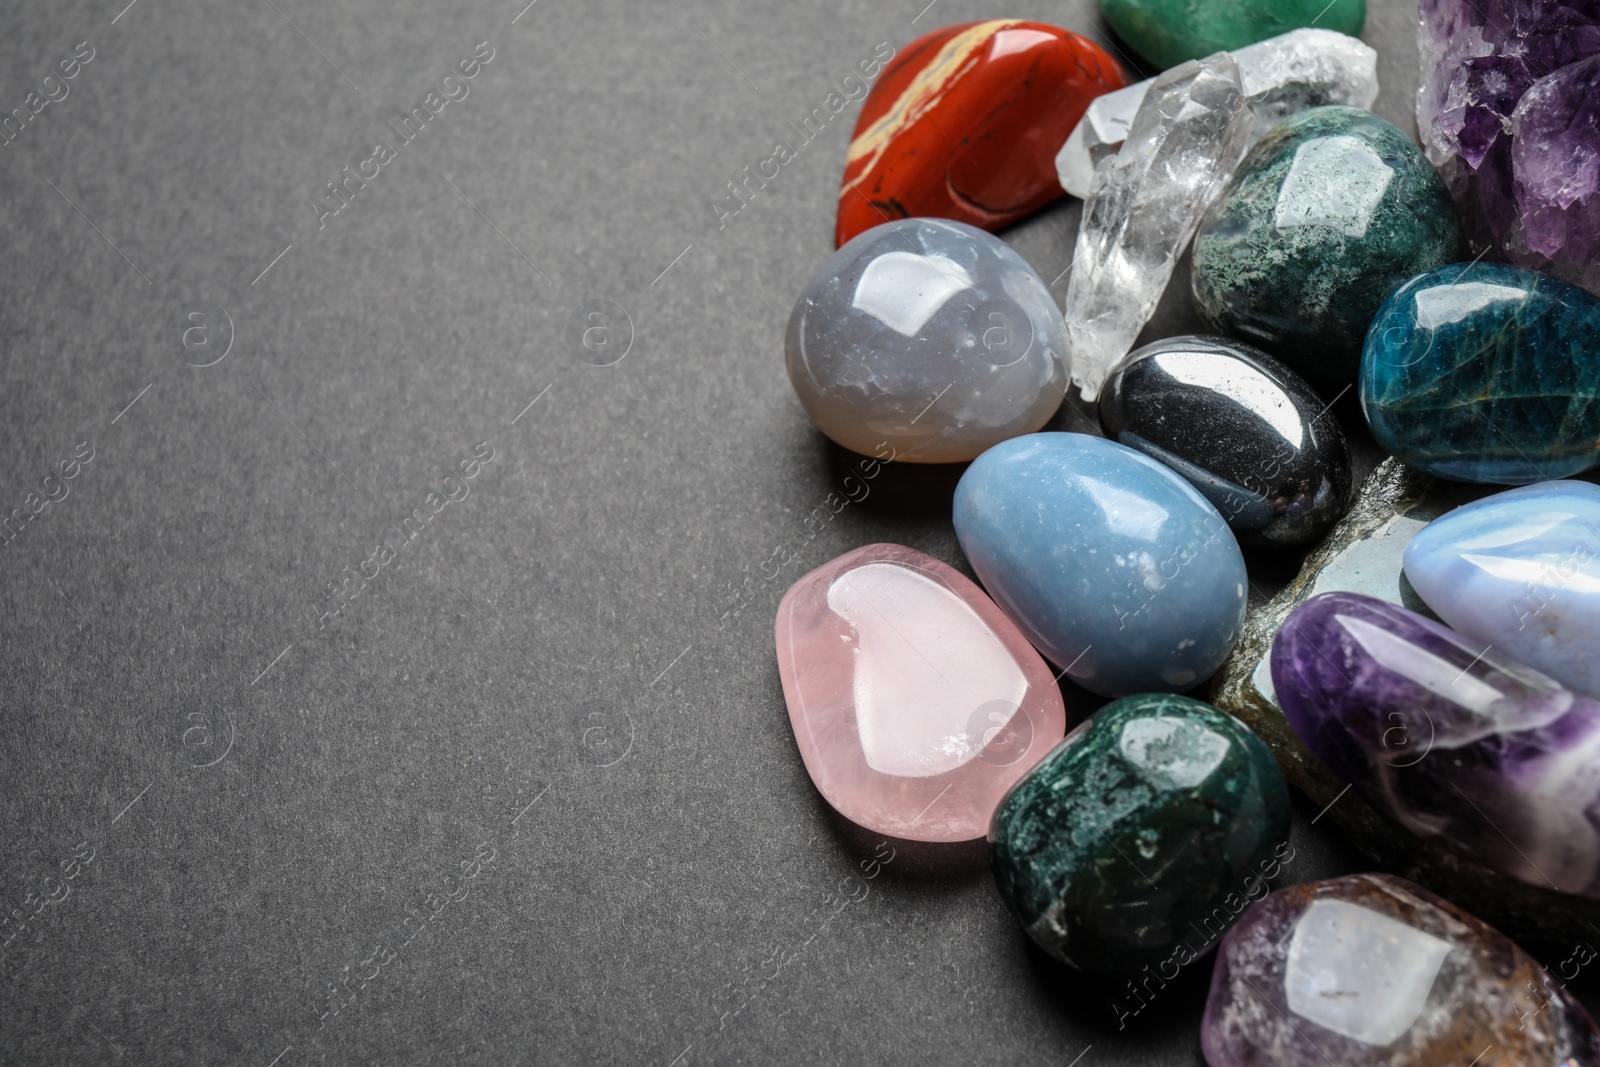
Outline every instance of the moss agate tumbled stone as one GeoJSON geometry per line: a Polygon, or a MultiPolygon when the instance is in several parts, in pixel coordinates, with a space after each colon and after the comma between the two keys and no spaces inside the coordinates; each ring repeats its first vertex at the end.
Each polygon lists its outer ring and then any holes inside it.
{"type": "Polygon", "coordinates": [[[1376,441],[1403,462],[1434,476],[1468,482],[1514,485],[1567,477],[1595,466],[1600,455],[1600,298],[1567,282],[1527,269],[1499,264],[1479,263],[1444,267],[1410,280],[1385,303],[1372,323],[1361,361],[1360,396],[1365,415],[1376,441]]]}
{"type": "Polygon", "coordinates": [[[992,870],[1002,898],[1036,943],[1048,953],[1083,970],[1126,973],[1148,964],[1181,966],[1202,953],[1253,900],[1261,898],[1284,858],[1289,827],[1289,800],[1283,776],[1267,747],[1240,722],[1201,702],[1181,696],[1146,694],[1122,698],[1102,708],[1012,788],[997,809],[990,832],[992,870]]]}
{"type": "Polygon", "coordinates": [[[1260,346],[1330,394],[1354,380],[1368,326],[1386,297],[1412,276],[1463,258],[1462,232],[1448,191],[1419,149],[1399,129],[1368,111],[1331,105],[1293,115],[1268,133],[1245,159],[1225,193],[1204,220],[1194,242],[1192,281],[1196,310],[1209,327],[1260,346]]]}
{"type": "Polygon", "coordinates": [[[1166,68],[1219,51],[1235,49],[1300,28],[1314,26],[1358,37],[1363,30],[1366,14],[1366,0],[1101,0],[1101,11],[1116,33],[1144,58],[1159,67],[1166,68]]]}

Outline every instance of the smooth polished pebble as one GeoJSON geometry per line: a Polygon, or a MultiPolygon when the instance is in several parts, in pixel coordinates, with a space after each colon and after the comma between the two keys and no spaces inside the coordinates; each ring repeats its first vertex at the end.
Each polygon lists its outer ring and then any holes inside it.
{"type": "Polygon", "coordinates": [[[1600,828],[1589,814],[1600,804],[1600,701],[1575,693],[1502,652],[1397,605],[1352,593],[1325,593],[1308,599],[1287,618],[1274,642],[1270,663],[1277,699],[1294,731],[1333,773],[1415,835],[1436,841],[1494,870],[1535,885],[1600,900],[1600,828]]]}
{"type": "Polygon", "coordinates": [[[775,630],[778,664],[795,738],[808,772],[822,796],[843,816],[876,832],[921,841],[961,841],[982,837],[1004,792],[1060,740],[1066,727],[1063,700],[1051,672],[1015,626],[971,580],[940,561],[902,545],[873,544],[849,552],[800,578],[786,593],[778,609],[775,630]]]}
{"type": "Polygon", "coordinates": [[[1197,700],[1167,693],[1123,697],[1102,708],[1014,786],[996,811],[990,837],[992,870],[1003,901],[1037,944],[1053,956],[1088,972],[1128,972],[1169,962],[1171,972],[1198,957],[1267,886],[1289,849],[1289,796],[1283,776],[1267,746],[1237,720],[1197,700]]]}
{"type": "Polygon", "coordinates": [[[963,550],[987,590],[1035,646],[1081,686],[1105,695],[1188,690],[1212,674],[1232,647],[1243,625],[1247,597],[1245,566],[1237,543],[1219,511],[1178,474],[1135,450],[1104,439],[1076,433],[1042,433],[1010,440],[984,453],[964,472],[954,495],[954,525],[963,550]]]}
{"type": "Polygon", "coordinates": [[[1359,37],[1366,21],[1366,0],[1137,0],[1100,0],[1100,6],[1107,22],[1125,42],[1156,67],[1164,69],[1223,50],[1234,50],[1301,27],[1315,26],[1359,37]]]}
{"type": "Polygon", "coordinates": [[[1216,337],[1177,336],[1136,349],[1110,376],[1099,400],[1098,415],[1106,436],[1152,457],[1185,477],[1222,513],[1242,543],[1276,547],[1301,547],[1323,537],[1344,512],[1351,497],[1353,477],[1348,446],[1329,405],[1302,379],[1274,359],[1244,343],[1216,337]]]}
{"type": "Polygon", "coordinates": [[[888,219],[915,216],[950,218],[994,231],[1033,212],[1061,195],[1053,158],[1093,98],[1127,84],[1120,66],[1105,50],[1084,36],[1040,22],[1001,19],[942,27],[915,39],[889,62],[865,99],[846,157],[838,204],[836,245],[888,219]]]}
{"type": "MultiPolygon", "coordinates": [[[[1271,677],[1272,643],[1293,609],[1315,594],[1337,591],[1356,592],[1425,613],[1430,610],[1402,573],[1402,557],[1408,542],[1433,519],[1484,495],[1482,487],[1433,479],[1389,457],[1362,482],[1350,510],[1323,541],[1309,551],[1298,574],[1270,601],[1252,610],[1237,647],[1215,677],[1206,698],[1218,708],[1241,719],[1273,749],[1288,780],[1320,813],[1318,827],[1331,827],[1375,869],[1403,870],[1418,883],[1449,894],[1452,900],[1522,942],[1567,943],[1591,922],[1600,925],[1600,900],[1559,892],[1547,882],[1523,882],[1479,864],[1466,863],[1438,838],[1421,838],[1392,818],[1383,816],[1309,751],[1277,703],[1271,677]]],[[[1389,733],[1390,749],[1403,764],[1413,761],[1427,740],[1428,730],[1389,733]]],[[[1382,724],[1385,732],[1401,723],[1392,718],[1382,724]]]]}
{"type": "Polygon", "coordinates": [[[1600,486],[1587,482],[1560,480],[1512,489],[1463,506],[1430,523],[1412,538],[1404,551],[1405,576],[1428,606],[1458,632],[1493,646],[1570,687],[1591,696],[1600,695],[1600,486]]]}
{"type": "Polygon", "coordinates": [[[862,454],[883,456],[892,448],[898,462],[940,463],[970,460],[994,443],[1041,428],[1059,408],[1066,392],[1065,323],[1045,283],[1025,260],[1000,239],[963,223],[934,219],[905,219],[880,225],[851,240],[832,256],[796,301],[786,332],[787,369],[796,394],[818,429],[842,446],[862,454]]]}
{"type": "Polygon", "coordinates": [[[1484,262],[1446,266],[1411,279],[1384,304],[1371,324],[1362,358],[1359,394],[1367,421],[1378,444],[1407,464],[1434,476],[1469,482],[1513,485],[1566,477],[1593,468],[1600,455],[1600,298],[1567,282],[1520,267],[1484,262]]]}
{"type": "Polygon", "coordinates": [[[1600,1034],[1588,1013],[1551,972],[1499,931],[1411,882],[1387,874],[1357,874],[1279,889],[1253,905],[1227,935],[1218,951],[1202,1027],[1202,1048],[1209,1067],[1591,1067],[1600,1061],[1600,1034]]]}
{"type": "Polygon", "coordinates": [[[1197,232],[1193,246],[1192,283],[1196,311],[1211,330],[1246,340],[1271,353],[1324,391],[1328,400],[1354,379],[1369,324],[1385,298],[1413,275],[1464,258],[1462,234],[1448,190],[1419,149],[1400,130],[1368,110],[1329,105],[1292,115],[1265,135],[1245,159],[1197,232]]]}

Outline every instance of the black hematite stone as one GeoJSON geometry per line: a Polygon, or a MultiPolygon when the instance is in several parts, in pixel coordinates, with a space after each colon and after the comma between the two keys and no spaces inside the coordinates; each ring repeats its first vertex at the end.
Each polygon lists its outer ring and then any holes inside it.
{"type": "Polygon", "coordinates": [[[1239,342],[1214,337],[1178,336],[1148,345],[1131,354],[1109,377],[1099,402],[1099,417],[1106,436],[1162,462],[1188,480],[1222,513],[1242,543],[1273,547],[1302,547],[1322,537],[1346,510],[1353,486],[1349,448],[1329,407],[1305,381],[1265,353],[1239,342]]]}

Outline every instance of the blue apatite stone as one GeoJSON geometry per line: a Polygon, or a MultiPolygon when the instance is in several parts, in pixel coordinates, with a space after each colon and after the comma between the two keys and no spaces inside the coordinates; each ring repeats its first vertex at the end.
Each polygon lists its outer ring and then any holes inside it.
{"type": "Polygon", "coordinates": [[[1583,693],[1600,697],[1600,486],[1585,482],[1559,480],[1505,491],[1461,507],[1432,522],[1413,537],[1403,554],[1406,578],[1432,611],[1458,632],[1485,643],[1583,693]]]}
{"type": "Polygon", "coordinates": [[[1381,306],[1367,335],[1361,363],[1360,396],[1367,421],[1378,443],[1406,463],[1435,476],[1461,481],[1513,485],[1564,477],[1589,469],[1600,457],[1600,298],[1559,279],[1520,267],[1483,263],[1442,267],[1411,279],[1381,306]]]}
{"type": "Polygon", "coordinates": [[[1041,433],[1016,438],[986,450],[963,474],[954,497],[954,525],[964,552],[989,593],[1040,650],[1083,687],[1105,695],[1188,690],[1213,673],[1231,649],[1242,628],[1246,606],[1246,570],[1238,545],[1221,514],[1187,481],[1163,465],[1124,445],[1078,433],[1041,433]]]}

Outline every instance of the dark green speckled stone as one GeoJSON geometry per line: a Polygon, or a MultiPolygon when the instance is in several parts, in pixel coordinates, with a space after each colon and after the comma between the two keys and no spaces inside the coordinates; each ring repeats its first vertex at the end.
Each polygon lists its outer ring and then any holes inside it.
{"type": "Polygon", "coordinates": [[[1307,110],[1280,123],[1251,151],[1195,236],[1191,283],[1197,312],[1212,329],[1257,344],[1330,395],[1355,379],[1366,329],[1384,300],[1411,276],[1463,258],[1462,232],[1448,190],[1420,150],[1398,128],[1369,112],[1340,105],[1307,110]]]}
{"type": "Polygon", "coordinates": [[[1572,476],[1600,464],[1600,297],[1552,276],[1505,264],[1478,263],[1447,266],[1408,281],[1382,306],[1369,331],[1361,366],[1360,395],[1364,413],[1376,442],[1405,463],[1436,477],[1468,482],[1515,485],[1572,476]]]}
{"type": "Polygon", "coordinates": [[[1089,972],[1131,972],[1149,963],[1169,979],[1178,967],[1198,956],[1265,888],[1286,856],[1290,804],[1283,776],[1267,746],[1239,721],[1195,699],[1163,693],[1124,697],[1103,707],[1012,788],[995,813],[990,832],[992,869],[1002,898],[1036,943],[1053,956],[1089,972]]]}

